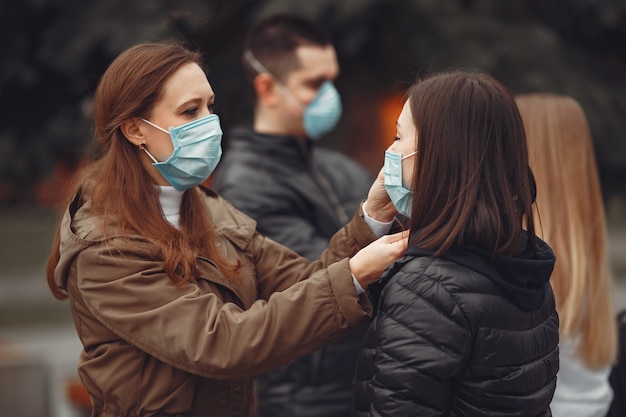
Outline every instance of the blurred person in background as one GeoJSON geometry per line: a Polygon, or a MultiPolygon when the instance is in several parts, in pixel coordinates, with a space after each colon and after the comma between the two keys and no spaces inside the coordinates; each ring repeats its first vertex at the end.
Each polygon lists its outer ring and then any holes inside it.
{"type": "Polygon", "coordinates": [[[406,255],[388,269],[381,280],[382,290],[375,317],[368,330],[357,365],[352,416],[375,416],[549,416],[558,368],[558,318],[549,279],[555,259],[550,247],[534,234],[533,206],[535,186],[529,166],[524,128],[512,93],[487,73],[453,72],[433,75],[417,82],[408,91],[406,101],[397,121],[397,137],[385,153],[384,184],[398,211],[409,218],[409,246],[406,255]]]}
{"type": "Polygon", "coordinates": [[[613,399],[606,417],[622,417],[626,415],[626,309],[622,309],[617,315],[618,331],[618,353],[616,362],[612,367],[609,379],[613,393],[613,399]]]}
{"type": "Polygon", "coordinates": [[[58,227],[48,264],[47,279],[54,297],[69,300],[76,328],[83,347],[77,370],[93,404],[93,416],[116,417],[145,416],[255,416],[254,376],[284,365],[331,342],[367,322],[373,307],[364,291],[407,246],[401,233],[377,239],[371,228],[390,227],[396,212],[379,177],[367,197],[367,214],[358,208],[352,220],[331,239],[328,248],[314,263],[255,231],[255,222],[202,184],[220,161],[222,133],[218,116],[212,112],[215,96],[202,67],[201,56],[175,43],[139,44],[121,53],[103,74],[94,97],[95,140],[102,153],[81,170],[58,227]]]}
{"type": "Polygon", "coordinates": [[[608,377],[617,352],[617,331],[611,290],[612,280],[607,245],[606,219],[590,129],[585,115],[579,103],[571,97],[545,93],[518,95],[516,100],[524,122],[528,143],[530,164],[537,182],[537,199],[535,218],[539,234],[554,250],[557,260],[551,280],[560,321],[560,367],[555,395],[551,406],[554,417],[605,417],[613,396],[608,377]]]}
{"type": "MultiPolygon", "coordinates": [[[[238,126],[230,132],[223,160],[212,179],[212,186],[236,207],[256,220],[260,232],[311,260],[317,259],[327,246],[331,236],[345,224],[367,194],[372,178],[362,167],[342,153],[317,146],[318,141],[334,129],[342,114],[341,99],[333,83],[339,72],[336,53],[328,33],[317,24],[294,15],[277,14],[259,21],[248,33],[244,41],[242,62],[255,94],[254,118],[251,126],[238,126]]],[[[280,369],[259,377],[256,383],[260,417],[342,417],[349,414],[354,369],[364,332],[363,328],[307,356],[301,358],[280,369]]]]}

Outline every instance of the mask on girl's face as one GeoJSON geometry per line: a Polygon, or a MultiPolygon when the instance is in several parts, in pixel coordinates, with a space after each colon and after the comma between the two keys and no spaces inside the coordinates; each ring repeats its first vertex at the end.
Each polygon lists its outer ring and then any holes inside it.
{"type": "Polygon", "coordinates": [[[176,127],[170,127],[168,131],[143,118],[141,120],[170,135],[174,149],[172,155],[164,162],[157,161],[148,151],[145,147],[143,149],[154,162],[154,166],[169,183],[177,190],[183,191],[204,182],[214,170],[219,162],[222,154],[221,144],[222,132],[217,114],[212,114],[207,116],[176,127]]]}
{"type": "Polygon", "coordinates": [[[384,162],[384,182],[385,188],[393,204],[400,214],[410,218],[412,205],[411,206],[412,192],[404,186],[403,182],[402,167],[402,160],[414,155],[418,152],[416,151],[402,157],[401,153],[386,151],[384,162]]]}
{"type": "MultiPolygon", "coordinates": [[[[325,81],[321,86],[313,100],[304,107],[303,114],[303,125],[306,136],[313,140],[317,140],[334,129],[341,117],[342,113],[341,97],[331,81],[325,81]]],[[[244,53],[244,57],[259,74],[264,73],[272,75],[281,89],[292,99],[301,106],[303,106],[302,102],[297,98],[293,94],[282,82],[278,81],[264,65],[247,49],[244,53]]]]}

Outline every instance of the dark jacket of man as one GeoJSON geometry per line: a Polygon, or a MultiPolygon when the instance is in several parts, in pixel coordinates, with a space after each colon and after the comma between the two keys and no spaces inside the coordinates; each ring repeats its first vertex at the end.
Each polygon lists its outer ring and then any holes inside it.
{"type": "Polygon", "coordinates": [[[558,320],[553,293],[549,281],[555,259],[550,248],[541,241],[537,257],[514,257],[499,256],[492,262],[488,252],[472,247],[454,248],[438,259],[427,251],[412,247],[405,256],[386,271],[382,279],[383,290],[374,321],[370,324],[358,362],[356,374],[353,416],[499,416],[551,416],[549,406],[554,393],[559,362],[558,351],[558,320]]]}
{"type": "MultiPolygon", "coordinates": [[[[294,137],[258,134],[249,127],[239,127],[232,131],[222,160],[212,181],[212,187],[236,207],[256,220],[258,232],[287,246],[308,259],[317,259],[326,247],[331,236],[346,223],[365,198],[373,179],[363,168],[339,152],[316,147],[311,141],[304,143],[294,137]]],[[[257,382],[259,417],[280,417],[347,416],[350,411],[354,370],[365,329],[361,329],[310,355],[303,357],[276,371],[260,376],[257,382]]]]}

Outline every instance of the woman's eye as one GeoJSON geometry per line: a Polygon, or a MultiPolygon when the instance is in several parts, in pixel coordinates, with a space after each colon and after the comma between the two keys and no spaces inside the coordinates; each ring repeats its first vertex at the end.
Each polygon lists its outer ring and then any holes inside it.
{"type": "Polygon", "coordinates": [[[197,107],[193,107],[193,108],[188,109],[184,111],[184,114],[189,115],[196,115],[198,108],[197,107]]]}
{"type": "Polygon", "coordinates": [[[207,107],[210,113],[212,114],[214,113],[215,105],[214,103],[209,103],[207,107]]]}
{"type": "Polygon", "coordinates": [[[394,137],[394,141],[399,141],[400,139],[400,137],[396,136],[394,137]]]}

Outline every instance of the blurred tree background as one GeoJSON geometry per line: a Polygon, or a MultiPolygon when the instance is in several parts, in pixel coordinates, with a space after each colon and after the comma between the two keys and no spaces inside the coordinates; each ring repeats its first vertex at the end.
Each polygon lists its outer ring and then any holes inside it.
{"type": "Polygon", "coordinates": [[[502,81],[515,93],[546,91],[571,95],[581,102],[589,118],[609,214],[624,216],[626,189],[626,4],[623,0],[311,0],[113,0],[89,2],[72,0],[0,0],[0,21],[2,64],[0,71],[0,206],[53,205],[63,193],[65,181],[81,160],[90,137],[91,96],[105,67],[121,51],[138,42],[173,38],[182,39],[204,51],[210,81],[217,95],[217,110],[226,133],[230,125],[250,118],[251,100],[239,65],[243,33],[259,18],[274,12],[293,12],[317,21],[331,31],[339,57],[342,72],[336,83],[344,101],[344,116],[337,130],[323,142],[355,157],[374,173],[382,165],[383,150],[390,142],[403,91],[418,74],[460,68],[487,71],[502,81]]]}

